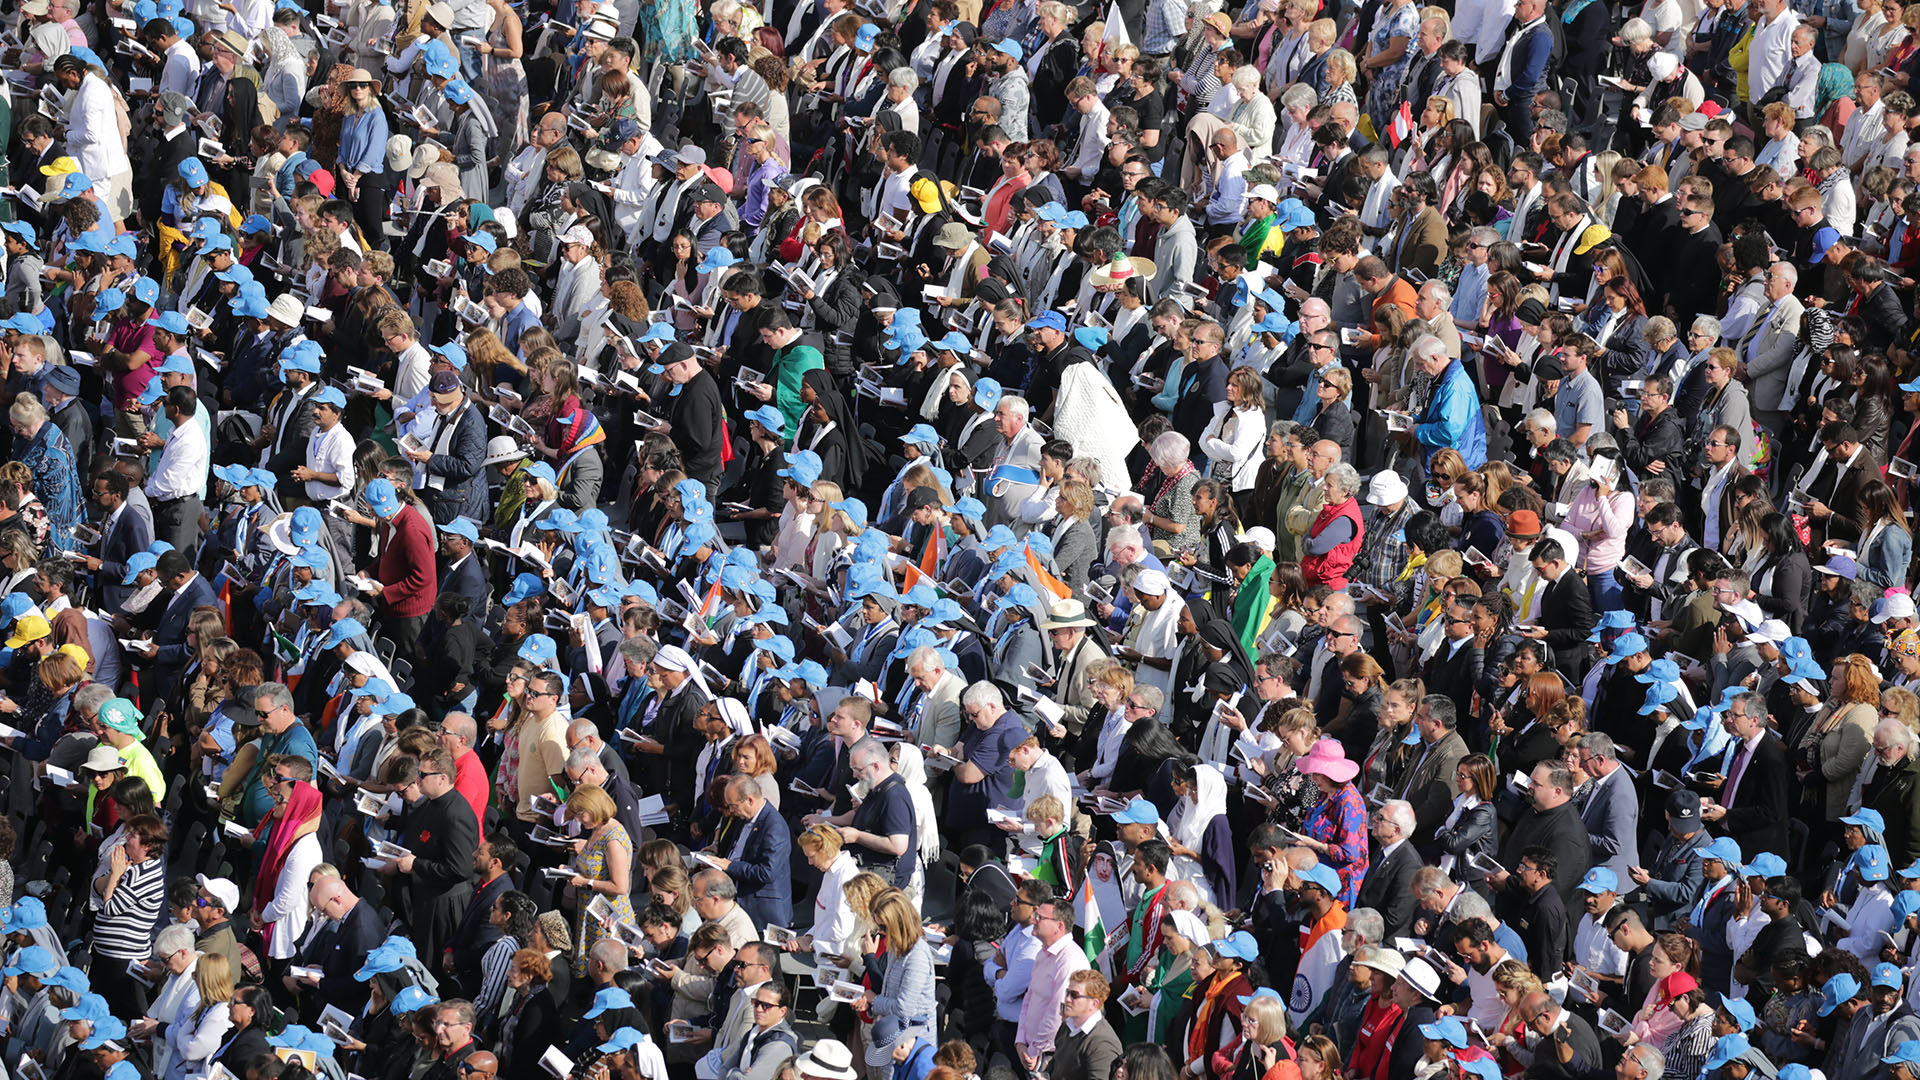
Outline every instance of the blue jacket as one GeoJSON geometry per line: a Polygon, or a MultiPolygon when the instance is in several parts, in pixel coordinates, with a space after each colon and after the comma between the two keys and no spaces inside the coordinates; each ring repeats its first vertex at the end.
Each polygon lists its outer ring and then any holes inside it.
{"type": "Polygon", "coordinates": [[[1477,390],[1460,361],[1454,359],[1438,380],[1432,397],[1416,423],[1415,433],[1419,442],[1434,452],[1451,447],[1460,453],[1469,469],[1477,470],[1486,463],[1486,431],[1477,390]]]}
{"type": "MultiPolygon", "coordinates": [[[[739,855],[731,861],[727,872],[737,886],[737,903],[763,928],[768,925],[786,926],[792,919],[792,902],[790,872],[790,846],[788,826],[770,802],[765,802],[753,820],[742,825],[747,834],[737,848],[739,855]]],[[[729,836],[720,855],[735,849],[736,842],[729,836]]]]}
{"type": "MultiPolygon", "coordinates": [[[[1509,66],[1510,88],[1507,95],[1509,100],[1516,101],[1529,98],[1541,88],[1552,49],[1552,30],[1543,19],[1534,29],[1526,33],[1514,47],[1509,66]]],[[[1550,10],[1544,18],[1549,19],[1559,17],[1550,10]]]]}

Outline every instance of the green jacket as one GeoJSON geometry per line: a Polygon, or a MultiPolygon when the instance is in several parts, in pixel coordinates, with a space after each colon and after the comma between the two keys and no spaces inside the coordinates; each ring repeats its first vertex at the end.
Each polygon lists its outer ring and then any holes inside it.
{"type": "Polygon", "coordinates": [[[781,413],[786,425],[786,434],[790,441],[797,433],[800,421],[807,407],[800,394],[803,377],[810,370],[824,367],[824,360],[820,350],[808,345],[793,344],[774,354],[773,367],[767,377],[774,388],[772,403],[781,413]]]}

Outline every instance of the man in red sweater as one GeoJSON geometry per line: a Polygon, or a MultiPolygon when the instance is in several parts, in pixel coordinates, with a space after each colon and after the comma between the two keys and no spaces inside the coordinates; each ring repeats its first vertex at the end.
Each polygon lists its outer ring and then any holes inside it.
{"type": "Polygon", "coordinates": [[[436,547],[432,522],[410,503],[402,499],[390,479],[378,478],[366,485],[365,496],[379,522],[377,535],[381,554],[372,567],[361,575],[370,579],[380,607],[382,632],[396,643],[398,655],[417,665],[417,644],[427,616],[437,597],[436,547]]]}

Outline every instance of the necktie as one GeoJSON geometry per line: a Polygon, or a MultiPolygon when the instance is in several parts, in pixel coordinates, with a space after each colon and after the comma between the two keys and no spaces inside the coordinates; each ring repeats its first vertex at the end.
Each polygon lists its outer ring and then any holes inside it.
{"type": "Polygon", "coordinates": [[[1729,771],[1725,787],[1725,797],[1723,805],[1731,805],[1735,797],[1739,783],[1745,768],[1751,756],[1751,745],[1743,745],[1729,771]]]}

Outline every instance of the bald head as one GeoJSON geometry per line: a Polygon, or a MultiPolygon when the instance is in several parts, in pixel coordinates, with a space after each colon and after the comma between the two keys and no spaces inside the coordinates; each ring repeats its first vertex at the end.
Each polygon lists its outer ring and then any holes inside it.
{"type": "Polygon", "coordinates": [[[1313,316],[1331,318],[1331,310],[1329,304],[1323,299],[1316,297],[1312,297],[1303,302],[1300,306],[1299,311],[1302,318],[1313,316]]]}
{"type": "Polygon", "coordinates": [[[499,1064],[495,1055],[485,1050],[479,1050],[468,1055],[461,1067],[466,1076],[480,1080],[487,1080],[497,1075],[499,1064]]]}
{"type": "Polygon", "coordinates": [[[339,918],[359,900],[342,879],[335,877],[329,877],[313,885],[309,892],[310,907],[325,914],[329,918],[339,918]]]}
{"type": "Polygon", "coordinates": [[[477,739],[477,726],[473,717],[463,713],[448,713],[442,723],[442,734],[460,740],[466,747],[471,747],[477,739]]]}
{"type": "Polygon", "coordinates": [[[585,718],[574,719],[567,729],[566,742],[569,748],[588,746],[598,751],[601,745],[598,729],[593,720],[585,718]]]}

